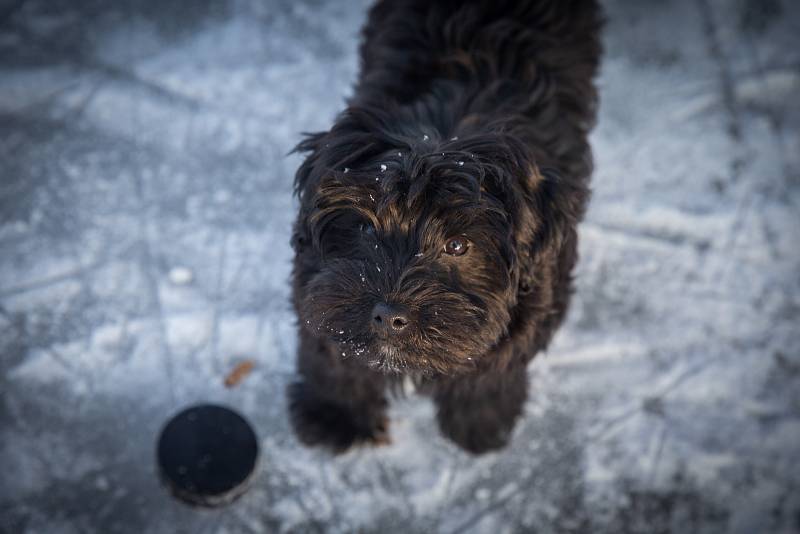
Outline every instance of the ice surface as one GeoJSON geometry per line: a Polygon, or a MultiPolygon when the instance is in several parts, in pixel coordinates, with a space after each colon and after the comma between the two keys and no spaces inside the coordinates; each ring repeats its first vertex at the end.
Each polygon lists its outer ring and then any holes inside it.
{"type": "Polygon", "coordinates": [[[357,71],[357,38],[366,2],[216,0],[200,4],[166,1],[87,2],[33,0],[0,4],[0,533],[476,532],[797,532],[800,528],[800,270],[800,4],[787,0],[608,1],[599,123],[592,137],[596,158],[593,202],[581,231],[581,258],[572,313],[547,354],[540,355],[530,367],[531,397],[508,450],[474,459],[439,437],[429,402],[412,396],[392,404],[392,445],[336,457],[301,447],[289,431],[283,390],[294,373],[295,321],[289,304],[290,228],[293,216],[292,177],[300,159],[288,154],[303,132],[326,128],[341,109],[357,71]],[[160,426],[181,407],[200,400],[230,404],[252,420],[262,443],[261,469],[251,490],[234,505],[214,512],[190,509],[172,500],[158,484],[153,449],[160,426]],[[243,359],[257,364],[236,388],[225,388],[224,377],[243,359]]]}

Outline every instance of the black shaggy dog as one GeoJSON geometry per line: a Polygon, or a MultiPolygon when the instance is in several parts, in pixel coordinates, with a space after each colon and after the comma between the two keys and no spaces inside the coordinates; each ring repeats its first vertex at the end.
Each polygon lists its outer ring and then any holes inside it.
{"type": "Polygon", "coordinates": [[[302,442],[341,451],[358,442],[385,443],[388,439],[386,388],[408,374],[436,401],[438,421],[443,434],[470,452],[479,453],[506,445],[527,394],[526,364],[547,345],[564,317],[571,291],[571,271],[576,261],[576,227],[587,205],[592,159],[586,137],[594,122],[597,99],[593,79],[599,63],[600,11],[593,0],[382,0],[371,9],[361,49],[361,73],[351,100],[330,131],[310,135],[297,149],[309,154],[295,176],[300,209],[294,230],[294,302],[300,320],[299,379],[288,391],[293,428],[302,442]]]}

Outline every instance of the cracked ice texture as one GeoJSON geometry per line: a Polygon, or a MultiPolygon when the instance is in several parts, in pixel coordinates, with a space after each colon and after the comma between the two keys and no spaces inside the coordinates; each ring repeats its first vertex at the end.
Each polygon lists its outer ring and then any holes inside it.
{"type": "Polygon", "coordinates": [[[287,237],[293,214],[291,183],[298,156],[286,156],[303,132],[327,128],[341,107],[355,77],[357,36],[367,6],[365,2],[277,1],[122,1],[0,1],[0,532],[375,532],[794,532],[800,528],[800,151],[800,4],[787,0],[608,1],[599,124],[592,137],[596,158],[593,202],[581,230],[581,259],[573,308],[551,348],[530,366],[532,396],[508,450],[478,458],[469,457],[438,436],[428,401],[412,397],[393,404],[393,445],[334,458],[299,446],[288,429],[283,391],[294,370],[295,322],[287,299],[291,255],[287,237]],[[225,402],[245,414],[258,430],[263,453],[260,473],[249,493],[229,508],[203,513],[174,502],[159,485],[153,463],[154,438],[165,419],[184,405],[200,401],[225,402]],[[224,374],[245,358],[256,361],[256,370],[235,389],[223,387],[224,374]]]}

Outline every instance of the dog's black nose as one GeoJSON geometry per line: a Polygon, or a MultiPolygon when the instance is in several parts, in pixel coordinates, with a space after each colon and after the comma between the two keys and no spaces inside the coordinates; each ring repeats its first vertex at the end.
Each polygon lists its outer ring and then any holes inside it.
{"type": "Polygon", "coordinates": [[[405,330],[409,323],[408,314],[403,307],[397,305],[393,305],[382,302],[375,305],[372,311],[372,324],[375,329],[386,334],[395,334],[405,330]]]}

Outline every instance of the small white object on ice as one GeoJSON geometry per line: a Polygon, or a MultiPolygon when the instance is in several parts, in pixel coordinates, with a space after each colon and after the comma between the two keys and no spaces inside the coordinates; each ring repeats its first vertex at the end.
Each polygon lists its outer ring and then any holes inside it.
{"type": "Polygon", "coordinates": [[[349,168],[347,167],[345,167],[343,172],[345,173],[345,174],[349,172],[349,168]]]}
{"type": "Polygon", "coordinates": [[[490,491],[486,488],[480,488],[475,491],[475,497],[479,500],[483,501],[487,500],[490,496],[490,491]]]}
{"type": "Polygon", "coordinates": [[[463,166],[464,164],[464,162],[463,161],[459,161],[456,163],[460,166],[463,166]]]}
{"type": "Polygon", "coordinates": [[[381,172],[385,172],[387,170],[387,166],[385,164],[381,164],[380,167],[381,172]]]}
{"type": "Polygon", "coordinates": [[[449,140],[454,141],[458,140],[458,136],[455,136],[453,137],[449,140]]]}
{"type": "Polygon", "coordinates": [[[187,268],[183,267],[175,267],[169,271],[168,275],[170,282],[176,285],[187,285],[193,281],[193,275],[192,271],[187,268]]]}
{"type": "Polygon", "coordinates": [[[428,141],[430,139],[428,135],[426,134],[424,134],[423,137],[423,141],[428,141]]]}

